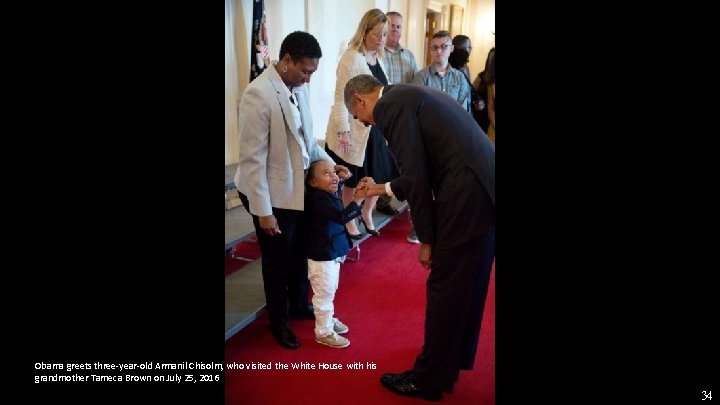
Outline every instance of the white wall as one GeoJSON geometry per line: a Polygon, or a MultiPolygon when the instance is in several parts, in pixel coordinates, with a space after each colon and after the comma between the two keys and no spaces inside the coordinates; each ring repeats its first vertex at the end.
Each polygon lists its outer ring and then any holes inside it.
{"type": "MultiPolygon", "coordinates": [[[[323,0],[265,0],[270,58],[277,61],[281,42],[285,36],[295,30],[307,31],[314,35],[320,44],[323,54],[316,72],[309,83],[310,105],[313,116],[314,136],[319,139],[324,139],[327,122],[334,95],[337,60],[353,34],[363,14],[369,9],[378,8],[384,11],[398,11],[404,16],[404,26],[401,43],[415,54],[418,62],[422,67],[424,55],[425,14],[431,1],[434,5],[456,4],[465,8],[464,28],[473,41],[473,50],[470,62],[471,71],[475,74],[482,70],[487,52],[494,43],[494,38],[490,32],[494,32],[494,0],[357,0],[353,1],[323,0]]],[[[253,0],[227,0],[235,3],[235,41],[238,64],[237,94],[239,99],[249,81],[249,42],[251,37],[253,0]]],[[[226,164],[237,163],[236,152],[226,151],[226,164]]],[[[226,146],[235,144],[226,140],[226,146]]]]}
{"type": "Polygon", "coordinates": [[[226,164],[234,159],[234,152],[238,149],[239,145],[235,135],[238,130],[238,119],[236,111],[236,101],[238,97],[237,91],[238,91],[237,59],[234,46],[235,8],[234,1],[225,0],[225,160],[226,164]]]}
{"type": "Polygon", "coordinates": [[[252,21],[252,8],[253,0],[228,0],[236,4],[235,10],[236,12],[235,21],[236,25],[235,46],[235,53],[238,58],[238,97],[240,97],[248,84],[250,71],[249,66],[250,62],[249,55],[249,42],[251,37],[252,21]]]}
{"type": "Polygon", "coordinates": [[[306,27],[306,12],[305,1],[291,0],[280,1],[276,0],[265,0],[267,30],[269,39],[270,60],[278,60],[280,48],[282,41],[286,35],[294,31],[308,31],[306,27]]]}
{"type": "Polygon", "coordinates": [[[466,17],[464,23],[464,30],[471,39],[473,44],[473,49],[470,60],[469,67],[472,75],[476,75],[484,69],[487,54],[491,48],[495,46],[495,14],[495,0],[468,0],[468,5],[466,11],[466,17]]]}

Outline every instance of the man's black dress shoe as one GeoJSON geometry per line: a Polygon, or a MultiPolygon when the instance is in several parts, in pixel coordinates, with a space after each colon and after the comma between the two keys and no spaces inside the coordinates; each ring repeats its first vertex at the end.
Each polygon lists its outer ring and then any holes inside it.
{"type": "Polygon", "coordinates": [[[278,330],[273,330],[272,334],[280,345],[290,349],[299,349],[299,343],[297,338],[291,329],[287,326],[283,326],[278,330]]]}
{"type": "Polygon", "coordinates": [[[403,396],[418,397],[430,401],[440,401],[442,398],[442,391],[435,391],[422,388],[416,385],[415,381],[415,377],[412,372],[406,372],[401,374],[384,374],[380,379],[383,386],[395,393],[403,396]]]}

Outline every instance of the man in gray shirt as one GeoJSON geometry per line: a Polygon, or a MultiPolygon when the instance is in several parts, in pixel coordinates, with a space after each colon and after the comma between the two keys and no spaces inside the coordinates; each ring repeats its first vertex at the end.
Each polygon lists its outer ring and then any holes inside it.
{"type": "Polygon", "coordinates": [[[389,21],[389,27],[388,34],[385,46],[385,52],[387,71],[387,77],[390,84],[408,83],[412,83],[416,73],[419,69],[414,56],[410,50],[402,47],[399,43],[403,21],[401,14],[395,11],[391,11],[385,14],[389,21]]]}
{"type": "Polygon", "coordinates": [[[448,31],[442,30],[434,34],[431,40],[432,63],[428,66],[416,74],[413,83],[433,87],[441,90],[457,100],[464,109],[470,113],[471,97],[471,92],[468,80],[464,77],[464,73],[452,67],[448,62],[450,54],[454,48],[452,44],[450,35],[448,31]]]}

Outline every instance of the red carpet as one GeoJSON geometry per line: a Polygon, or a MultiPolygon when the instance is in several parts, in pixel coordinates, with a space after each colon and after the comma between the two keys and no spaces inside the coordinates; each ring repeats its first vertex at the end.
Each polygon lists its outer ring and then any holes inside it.
{"type": "MultiPolygon", "coordinates": [[[[235,248],[235,252],[236,256],[251,259],[256,259],[260,257],[260,248],[258,243],[254,241],[243,241],[245,242],[238,243],[235,248]]],[[[248,263],[242,260],[234,259],[227,254],[225,257],[225,276],[226,276],[237,270],[238,270],[248,263]]]]}
{"type": "MultiPolygon", "coordinates": [[[[411,368],[422,346],[427,271],[416,262],[419,245],[408,244],[405,238],[409,228],[408,213],[404,212],[381,229],[381,235],[361,243],[361,260],[355,263],[347,262],[341,266],[340,284],[335,301],[336,316],[350,327],[350,331],[345,335],[352,343],[347,349],[333,349],[314,342],[314,320],[291,321],[291,325],[300,342],[300,350],[289,350],[279,346],[268,331],[268,320],[265,313],[226,342],[225,363],[240,364],[249,369],[225,371],[225,404],[414,404],[427,402],[420,399],[400,397],[381,386],[379,379],[383,373],[405,371],[411,368]],[[340,365],[341,369],[319,370],[321,364],[340,365]],[[316,369],[292,369],[302,364],[314,366],[316,369]],[[358,369],[348,369],[351,364],[363,365],[358,369]]],[[[495,403],[494,270],[491,279],[474,370],[461,372],[453,394],[445,394],[441,403],[491,405],[495,403]]]]}

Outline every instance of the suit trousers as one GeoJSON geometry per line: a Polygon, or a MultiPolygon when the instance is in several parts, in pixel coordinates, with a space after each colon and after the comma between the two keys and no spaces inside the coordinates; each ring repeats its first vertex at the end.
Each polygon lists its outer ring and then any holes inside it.
{"type": "MultiPolygon", "coordinates": [[[[306,225],[306,219],[303,211],[273,208],[273,214],[276,218],[281,233],[271,237],[260,228],[259,217],[252,215],[258,241],[261,251],[262,272],[266,304],[271,330],[276,331],[282,326],[287,324],[289,319],[288,312],[295,313],[305,313],[308,309],[308,299],[309,287],[307,261],[305,257],[306,225]]],[[[244,206],[249,211],[249,202],[245,194],[239,193],[244,206]]]]}
{"type": "Polygon", "coordinates": [[[425,326],[424,343],[421,353],[416,359],[413,371],[419,384],[430,389],[451,392],[461,369],[471,369],[474,363],[491,270],[495,254],[495,232],[493,226],[480,237],[452,248],[440,249],[433,248],[431,270],[426,285],[427,300],[425,326]]]}

